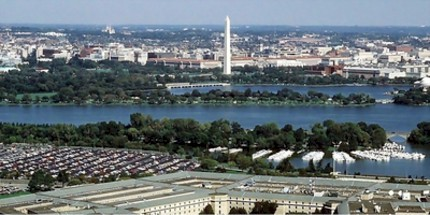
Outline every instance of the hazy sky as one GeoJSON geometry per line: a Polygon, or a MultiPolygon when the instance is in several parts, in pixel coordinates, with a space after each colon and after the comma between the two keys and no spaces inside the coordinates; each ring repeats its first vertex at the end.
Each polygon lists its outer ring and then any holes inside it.
{"type": "Polygon", "coordinates": [[[430,0],[114,0],[0,0],[0,23],[67,24],[166,24],[170,25],[181,24],[210,24],[223,25],[225,15],[230,15],[232,25],[252,24],[263,25],[351,25],[381,26],[385,25],[408,26],[430,25],[430,0]]]}

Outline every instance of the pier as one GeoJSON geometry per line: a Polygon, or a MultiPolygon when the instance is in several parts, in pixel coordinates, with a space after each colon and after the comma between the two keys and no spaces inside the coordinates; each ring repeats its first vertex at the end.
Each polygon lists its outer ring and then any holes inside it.
{"type": "Polygon", "coordinates": [[[212,87],[219,87],[230,86],[230,84],[228,83],[193,83],[195,84],[187,83],[170,83],[172,84],[167,84],[165,85],[167,89],[172,89],[189,88],[195,88],[212,87]]]}

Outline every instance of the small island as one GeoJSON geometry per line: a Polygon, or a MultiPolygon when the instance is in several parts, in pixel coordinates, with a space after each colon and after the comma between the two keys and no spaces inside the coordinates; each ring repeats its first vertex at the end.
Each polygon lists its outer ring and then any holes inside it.
{"type": "Polygon", "coordinates": [[[376,100],[368,95],[362,93],[345,96],[340,93],[332,96],[311,90],[304,94],[285,88],[276,92],[262,91],[253,91],[249,88],[243,92],[235,90],[229,91],[225,91],[218,89],[211,90],[205,93],[201,92],[195,88],[190,94],[189,92],[179,95],[172,94],[169,90],[162,89],[146,91],[138,96],[134,96],[130,97],[126,95],[109,97],[102,100],[97,100],[90,98],[79,98],[79,95],[74,95],[73,91],[69,90],[62,90],[58,93],[48,94],[44,94],[43,99],[37,98],[33,99],[31,94],[20,95],[18,99],[12,102],[8,101],[5,103],[20,104],[147,104],[151,105],[172,104],[185,104],[189,105],[206,104],[227,104],[250,105],[340,105],[344,106],[349,105],[368,105],[375,104],[376,100]]]}
{"type": "Polygon", "coordinates": [[[134,101],[135,103],[156,104],[241,104],[245,105],[250,104],[289,105],[365,105],[374,104],[376,100],[365,94],[351,94],[346,97],[341,94],[337,94],[333,96],[314,91],[310,91],[305,95],[287,88],[277,91],[276,93],[267,91],[253,91],[248,88],[243,92],[235,90],[231,91],[223,91],[219,89],[211,90],[206,93],[201,93],[199,90],[195,89],[190,93],[186,93],[181,95],[175,95],[163,90],[153,91],[149,93],[145,96],[134,101]]]}

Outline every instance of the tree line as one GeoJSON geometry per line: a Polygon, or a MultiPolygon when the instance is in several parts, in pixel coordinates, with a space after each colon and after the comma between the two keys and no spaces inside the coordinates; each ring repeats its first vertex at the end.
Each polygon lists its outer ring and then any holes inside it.
{"type": "Polygon", "coordinates": [[[194,156],[209,148],[216,147],[239,147],[250,153],[262,149],[270,149],[277,150],[290,148],[298,151],[302,149],[311,150],[326,150],[330,147],[341,142],[339,149],[346,151],[354,150],[360,147],[376,148],[384,144],[386,137],[384,129],[378,125],[374,124],[368,125],[364,122],[356,123],[337,123],[331,120],[327,120],[322,123],[316,123],[309,131],[302,128],[294,129],[292,125],[287,124],[280,129],[276,123],[268,123],[256,126],[252,129],[245,129],[238,123],[221,119],[206,123],[201,123],[193,119],[154,119],[148,115],[136,113],[130,116],[130,124],[125,124],[113,121],[83,124],[84,125],[51,124],[40,124],[0,123],[0,142],[9,143],[21,142],[30,143],[48,143],[56,145],[83,146],[148,149],[166,151],[173,153],[182,152],[194,156]]]}
{"type": "Polygon", "coordinates": [[[407,140],[412,143],[415,144],[430,144],[430,122],[419,122],[421,123],[417,124],[417,128],[413,130],[412,131],[407,140]]]}
{"type": "MultiPolygon", "coordinates": [[[[351,94],[345,97],[343,94],[337,94],[333,96],[311,90],[306,94],[302,94],[291,89],[285,88],[276,92],[262,91],[253,91],[249,88],[242,92],[235,90],[230,91],[212,90],[206,93],[201,93],[197,90],[194,90],[190,93],[185,93],[179,97],[182,101],[186,101],[190,103],[197,101],[202,102],[237,102],[242,103],[251,102],[255,103],[259,102],[278,103],[303,103],[322,104],[326,103],[347,105],[350,104],[370,104],[375,103],[376,100],[365,94],[351,94]]],[[[161,99],[159,103],[163,103],[161,99]]],[[[159,99],[163,98],[158,97],[159,99]]]]}
{"type": "MultiPolygon", "coordinates": [[[[75,56],[67,62],[63,59],[54,59],[50,62],[38,62],[34,51],[26,60],[29,65],[20,65],[20,71],[12,71],[0,75],[0,99],[12,102],[19,102],[16,96],[20,94],[43,93],[58,93],[52,98],[32,98],[38,101],[46,101],[69,102],[74,101],[78,103],[87,100],[98,102],[108,102],[133,97],[143,97],[147,90],[162,88],[166,83],[187,82],[191,83],[220,81],[236,84],[287,84],[310,85],[345,84],[351,83],[382,84],[413,83],[414,80],[405,78],[390,80],[384,78],[372,79],[367,80],[362,77],[353,76],[346,78],[339,75],[321,76],[308,76],[304,70],[313,68],[260,68],[254,67],[234,68],[235,73],[231,76],[222,75],[221,68],[200,70],[187,68],[183,69],[169,67],[149,65],[144,66],[137,63],[112,61],[106,60],[96,62],[89,60],[83,60],[75,56]],[[38,72],[41,68],[50,70],[47,72],[38,72]]],[[[28,95],[24,101],[28,102],[28,95]]]]}

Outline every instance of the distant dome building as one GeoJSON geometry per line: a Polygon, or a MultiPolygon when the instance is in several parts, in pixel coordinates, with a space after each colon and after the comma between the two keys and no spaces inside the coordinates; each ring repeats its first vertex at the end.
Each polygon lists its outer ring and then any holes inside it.
{"type": "Polygon", "coordinates": [[[420,82],[420,84],[421,86],[426,88],[430,87],[430,77],[424,77],[420,82]]]}
{"type": "Polygon", "coordinates": [[[423,87],[423,91],[427,91],[430,87],[430,77],[425,77],[423,78],[419,81],[417,81],[413,84],[417,87],[423,87]]]}

